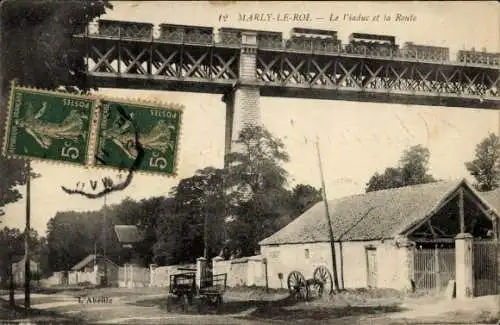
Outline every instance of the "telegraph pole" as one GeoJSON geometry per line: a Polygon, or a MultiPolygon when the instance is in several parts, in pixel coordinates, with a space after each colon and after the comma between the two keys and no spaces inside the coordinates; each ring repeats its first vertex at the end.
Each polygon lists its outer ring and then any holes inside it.
{"type": "Polygon", "coordinates": [[[318,161],[321,180],[323,199],[325,207],[326,216],[328,227],[332,259],[333,274],[335,290],[338,291],[339,289],[339,284],[337,272],[336,253],[334,239],[329,210],[326,194],[326,192],[323,172],[320,153],[319,146],[319,140],[317,137],[316,141],[316,145],[318,157],[318,161]]]}
{"type": "MultiPolygon", "coordinates": [[[[105,285],[107,288],[108,284],[107,265],[106,255],[107,237],[107,201],[106,203],[107,194],[105,194],[104,197],[104,215],[103,236],[103,248],[104,278],[105,285]]],[[[96,255],[96,259],[97,261],[97,257],[96,255]]]]}
{"type": "Polygon", "coordinates": [[[208,225],[207,210],[209,210],[205,207],[203,207],[204,215],[204,255],[203,255],[206,260],[208,260],[208,237],[207,239],[208,231],[208,225]]]}
{"type": "MultiPolygon", "coordinates": [[[[204,236],[203,234],[204,240],[204,251],[203,256],[207,261],[208,259],[208,214],[209,210],[207,206],[209,203],[211,193],[210,189],[203,194],[209,194],[208,200],[206,196],[203,200],[202,211],[204,219],[204,236]]],[[[203,182],[206,190],[207,184],[205,179],[203,179],[203,182]]]]}
{"type": "Polygon", "coordinates": [[[25,300],[25,309],[30,309],[30,284],[31,280],[30,267],[30,253],[29,246],[30,224],[30,208],[31,176],[31,166],[29,158],[26,163],[27,170],[26,179],[26,224],[24,240],[25,242],[25,270],[24,274],[25,300]]]}

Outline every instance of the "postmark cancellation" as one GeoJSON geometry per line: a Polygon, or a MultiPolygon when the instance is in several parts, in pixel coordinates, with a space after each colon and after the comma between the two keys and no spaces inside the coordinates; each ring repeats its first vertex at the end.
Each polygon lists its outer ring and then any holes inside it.
{"type": "Polygon", "coordinates": [[[181,130],[183,106],[178,104],[153,102],[142,100],[130,100],[97,96],[76,95],[60,92],[50,91],[18,86],[13,81],[10,96],[4,145],[4,155],[8,157],[40,160],[104,168],[121,169],[133,169],[138,172],[168,175],[175,175],[176,171],[181,130]]]}

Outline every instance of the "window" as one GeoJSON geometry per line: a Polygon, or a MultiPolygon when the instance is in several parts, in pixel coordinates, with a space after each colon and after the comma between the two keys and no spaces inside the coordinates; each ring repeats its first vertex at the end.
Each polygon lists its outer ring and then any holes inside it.
{"type": "Polygon", "coordinates": [[[310,254],[309,249],[305,249],[305,258],[308,259],[309,259],[310,254]]]}

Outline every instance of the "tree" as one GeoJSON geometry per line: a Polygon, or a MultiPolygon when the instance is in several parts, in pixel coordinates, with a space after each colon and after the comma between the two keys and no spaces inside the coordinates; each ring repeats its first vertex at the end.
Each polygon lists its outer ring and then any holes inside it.
{"type": "Polygon", "coordinates": [[[385,169],[383,174],[376,172],[370,179],[367,184],[366,192],[376,191],[378,190],[392,188],[396,188],[404,186],[405,183],[403,181],[402,173],[400,168],[389,167],[385,169]]]}
{"type": "Polygon", "coordinates": [[[67,211],[61,212],[57,212],[55,216],[48,221],[47,228],[47,235],[48,257],[49,263],[53,271],[63,271],[68,270],[85,257],[96,252],[101,255],[105,246],[106,250],[106,256],[117,263],[121,263],[125,252],[114,235],[114,225],[121,223],[113,212],[113,207],[105,207],[98,211],[84,212],[67,211]],[[106,241],[104,242],[104,234],[106,234],[106,241]]]}
{"type": "Polygon", "coordinates": [[[73,35],[84,31],[87,24],[97,17],[105,13],[106,9],[112,9],[112,5],[107,1],[73,1],[69,2],[49,1],[5,1],[1,7],[2,27],[2,59],[9,64],[2,64],[2,90],[6,90],[12,78],[17,78],[22,84],[49,89],[55,89],[62,85],[69,91],[76,92],[88,91],[89,86],[84,74],[85,66],[83,49],[73,37],[73,35]]]}
{"type": "Polygon", "coordinates": [[[121,224],[136,225],[143,235],[143,240],[135,245],[134,250],[140,257],[144,266],[151,264],[154,258],[154,246],[157,241],[157,231],[159,222],[170,214],[172,203],[170,199],[165,197],[152,197],[138,202],[129,200],[125,200],[115,207],[115,213],[121,224]]]}
{"type": "Polygon", "coordinates": [[[436,180],[432,175],[428,174],[428,162],[430,157],[430,153],[428,149],[420,145],[416,145],[409,148],[404,151],[397,167],[389,167],[381,174],[377,172],[368,180],[365,191],[368,192],[392,188],[397,188],[405,186],[435,182],[436,180]]]}
{"type": "Polygon", "coordinates": [[[500,182],[500,138],[492,132],[476,146],[474,160],[465,163],[465,166],[468,171],[476,180],[475,187],[480,191],[489,191],[498,187],[500,182]]]}
{"type": "Polygon", "coordinates": [[[22,196],[17,186],[25,184],[26,180],[26,174],[25,162],[22,160],[18,160],[8,159],[2,156],[0,159],[0,216],[4,215],[3,207],[7,204],[15,202],[23,197],[22,196]]]}
{"type": "Polygon", "coordinates": [[[430,156],[429,150],[421,145],[415,145],[405,150],[401,159],[400,162],[401,175],[404,186],[411,185],[422,184],[432,182],[436,181],[431,175],[427,173],[428,169],[428,164],[430,156]]]}
{"type": "Polygon", "coordinates": [[[321,191],[317,189],[310,185],[298,184],[292,190],[291,197],[291,201],[292,215],[295,217],[299,216],[318,202],[322,201],[321,191]]]}
{"type": "MultiPolygon", "coordinates": [[[[77,92],[85,92],[89,89],[84,73],[85,63],[81,47],[72,39],[73,34],[83,31],[86,25],[96,17],[104,13],[106,8],[112,8],[108,1],[73,1],[69,2],[49,1],[4,1],[0,9],[1,21],[0,37],[2,41],[1,54],[0,86],[2,107],[7,107],[10,81],[16,78],[20,84],[47,89],[55,89],[60,86],[65,86],[68,91],[77,92]]],[[[0,207],[18,200],[22,197],[16,186],[25,184],[25,174],[24,161],[16,159],[6,159],[3,155],[0,159],[0,207]]],[[[0,143],[3,143],[6,109],[0,109],[0,143]]],[[[4,212],[0,209],[0,216],[4,212]]]]}
{"type": "Polygon", "coordinates": [[[197,258],[204,255],[205,237],[204,222],[207,217],[207,252],[208,258],[215,256],[221,248],[224,237],[224,222],[225,212],[223,182],[223,170],[210,167],[197,171],[195,175],[181,180],[177,186],[173,187],[170,194],[172,195],[171,209],[169,214],[158,220],[157,237],[158,241],[154,247],[155,261],[159,264],[174,264],[186,262],[192,262],[197,258]]]}
{"type": "Polygon", "coordinates": [[[235,145],[241,149],[227,155],[228,165],[226,169],[225,187],[229,189],[228,200],[228,212],[231,216],[227,225],[227,232],[231,248],[244,255],[253,255],[258,248],[258,242],[279,229],[276,222],[279,216],[289,213],[289,193],[286,189],[287,181],[287,173],[281,164],[288,161],[289,157],[281,140],[262,127],[258,126],[247,126],[240,133],[235,145]]]}
{"type": "Polygon", "coordinates": [[[19,229],[15,228],[4,227],[4,228],[0,230],[0,247],[3,247],[0,251],[0,278],[2,279],[2,283],[4,286],[7,282],[9,275],[10,267],[13,261],[13,257],[17,255],[18,256],[24,254],[24,238],[22,233],[19,229]]]}
{"type": "MultiPolygon", "coordinates": [[[[10,267],[13,262],[15,262],[14,258],[20,259],[24,254],[24,234],[19,228],[13,228],[5,227],[0,230],[0,247],[2,248],[0,251],[0,277],[4,286],[8,278],[10,267]]],[[[36,230],[30,229],[29,243],[32,253],[32,259],[36,261],[42,261],[45,257],[45,253],[44,248],[45,238],[39,236],[36,230]]],[[[46,265],[40,262],[42,271],[46,270],[46,265]]]]}

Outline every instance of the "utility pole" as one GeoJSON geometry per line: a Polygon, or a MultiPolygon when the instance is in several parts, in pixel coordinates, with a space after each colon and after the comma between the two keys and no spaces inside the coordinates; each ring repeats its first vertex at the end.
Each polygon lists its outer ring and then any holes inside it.
{"type": "Polygon", "coordinates": [[[207,239],[208,233],[208,223],[207,212],[207,208],[205,207],[203,207],[204,215],[204,255],[203,255],[206,260],[208,260],[208,237],[207,239]]]}
{"type": "MultiPolygon", "coordinates": [[[[104,197],[104,215],[103,236],[103,253],[104,273],[104,283],[107,288],[108,284],[107,263],[106,256],[107,236],[107,201],[106,203],[107,194],[105,194],[104,197]]],[[[97,260],[97,255],[96,258],[97,260]]]]}
{"type": "Polygon", "coordinates": [[[31,279],[30,268],[30,252],[29,247],[30,225],[30,208],[31,176],[31,164],[29,158],[26,163],[27,172],[26,175],[26,224],[24,240],[25,242],[25,272],[24,276],[25,298],[25,309],[30,309],[30,283],[31,279]]]}
{"type": "Polygon", "coordinates": [[[324,178],[322,166],[320,153],[319,146],[319,140],[317,137],[316,141],[316,145],[318,157],[318,161],[321,180],[323,199],[325,207],[325,213],[327,221],[328,227],[332,259],[333,274],[335,290],[338,291],[339,289],[339,284],[337,272],[336,253],[334,239],[329,210],[326,193],[324,178]]]}
{"type": "MultiPolygon", "coordinates": [[[[208,259],[208,210],[207,206],[210,199],[210,197],[209,196],[208,201],[206,197],[203,200],[202,211],[204,219],[204,252],[203,256],[207,261],[208,259]]],[[[203,179],[203,182],[206,190],[207,184],[205,179],[203,179]]],[[[210,194],[210,190],[203,194],[210,194]]]]}

